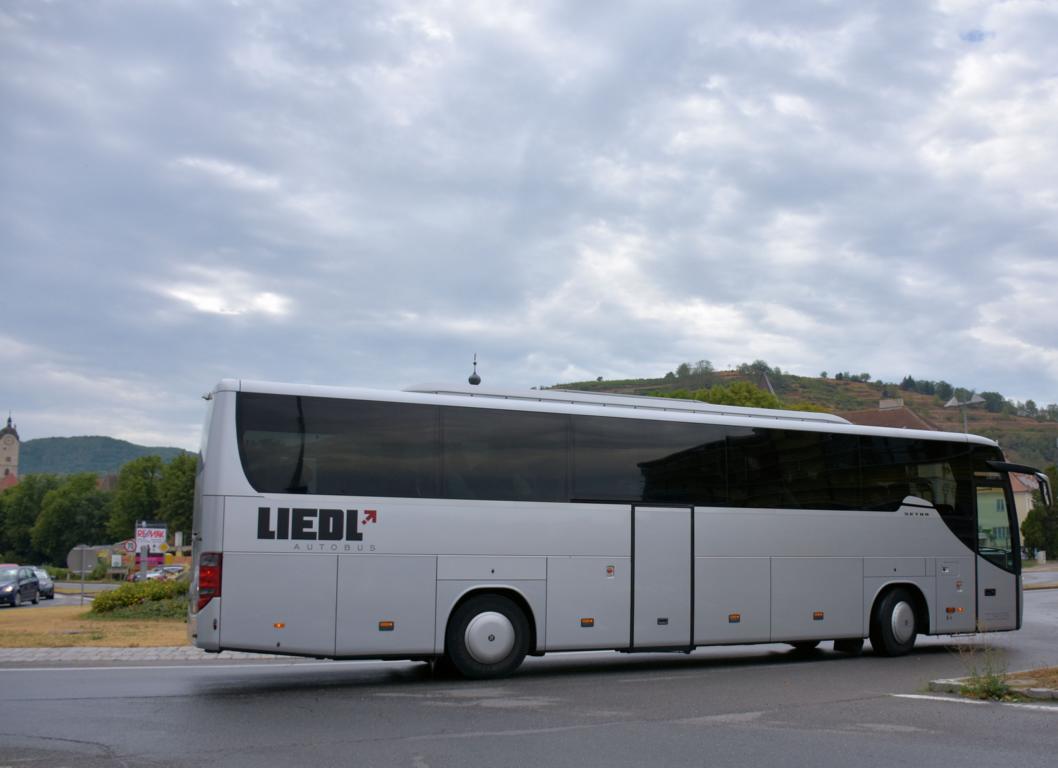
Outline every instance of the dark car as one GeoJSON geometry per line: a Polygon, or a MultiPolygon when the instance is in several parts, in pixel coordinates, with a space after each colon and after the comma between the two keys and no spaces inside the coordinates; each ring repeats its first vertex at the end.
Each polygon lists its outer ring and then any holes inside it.
{"type": "Polygon", "coordinates": [[[54,582],[46,570],[40,567],[34,567],[33,570],[38,579],[39,594],[41,599],[54,599],[55,593],[55,587],[54,582]]]}
{"type": "Polygon", "coordinates": [[[32,567],[26,566],[6,565],[0,567],[0,604],[8,604],[16,608],[25,601],[29,601],[35,604],[39,602],[39,581],[32,567]]]}

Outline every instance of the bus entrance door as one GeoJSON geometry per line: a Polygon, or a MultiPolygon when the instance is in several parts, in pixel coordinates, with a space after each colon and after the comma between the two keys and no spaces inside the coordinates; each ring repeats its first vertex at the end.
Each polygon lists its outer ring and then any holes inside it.
{"type": "Polygon", "coordinates": [[[633,569],[632,612],[632,633],[631,644],[634,648],[691,647],[691,615],[693,568],[692,508],[687,507],[634,507],[632,517],[633,569]]]}
{"type": "Polygon", "coordinates": [[[1020,627],[1020,558],[1017,523],[1010,497],[1003,483],[979,480],[976,487],[978,552],[977,563],[977,615],[978,631],[1012,630],[1020,627]]]}

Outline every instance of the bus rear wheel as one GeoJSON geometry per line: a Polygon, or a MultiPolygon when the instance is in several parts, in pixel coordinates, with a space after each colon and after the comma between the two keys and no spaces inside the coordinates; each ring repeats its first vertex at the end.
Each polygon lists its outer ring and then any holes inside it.
{"type": "Polygon", "coordinates": [[[520,665],[528,651],[529,639],[528,621],[521,609],[507,598],[499,595],[482,595],[471,598],[457,608],[450,618],[446,632],[446,655],[454,667],[466,678],[479,679],[502,677],[510,674],[520,665]]]}
{"type": "Polygon", "coordinates": [[[895,588],[883,596],[875,606],[870,628],[870,640],[875,653],[884,656],[898,656],[907,654],[913,648],[917,635],[916,617],[913,598],[907,588],[895,588]]]}

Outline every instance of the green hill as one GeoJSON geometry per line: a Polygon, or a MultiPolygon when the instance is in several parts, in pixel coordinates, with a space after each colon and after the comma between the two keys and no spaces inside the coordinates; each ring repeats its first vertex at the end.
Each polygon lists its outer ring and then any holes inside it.
{"type": "MultiPolygon", "coordinates": [[[[903,389],[898,384],[873,381],[797,376],[769,368],[768,379],[785,407],[810,404],[836,414],[877,409],[882,398],[901,398],[907,408],[940,430],[963,432],[962,416],[959,408],[945,408],[942,397],[903,389]]],[[[981,405],[967,409],[968,432],[997,440],[1010,461],[1041,467],[1056,464],[1058,421],[1020,415],[1009,401],[1002,401],[995,411],[981,405]]],[[[557,384],[552,388],[644,395],[703,389],[719,384],[747,381],[760,387],[762,381],[760,372],[748,370],[751,366],[741,366],[739,371],[685,371],[681,377],[671,374],[653,379],[599,380],[557,384]]]]}
{"type": "Polygon", "coordinates": [[[82,437],[54,437],[28,440],[21,444],[19,467],[19,474],[48,473],[64,475],[80,472],[93,472],[101,474],[117,473],[121,466],[130,460],[146,455],[157,455],[167,462],[185,450],[173,447],[147,447],[104,436],[86,436],[82,437]]]}

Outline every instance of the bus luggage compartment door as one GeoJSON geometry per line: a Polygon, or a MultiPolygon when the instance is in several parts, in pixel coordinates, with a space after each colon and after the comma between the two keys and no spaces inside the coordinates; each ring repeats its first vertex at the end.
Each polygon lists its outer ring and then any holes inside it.
{"type": "Polygon", "coordinates": [[[333,656],[335,648],[335,613],[337,556],[313,553],[297,554],[225,552],[223,564],[223,596],[221,600],[220,640],[223,648],[309,655],[333,656]]]}
{"type": "Polygon", "coordinates": [[[633,582],[632,608],[633,612],[631,646],[635,648],[686,647],[691,645],[691,615],[693,568],[692,508],[687,507],[634,507],[632,516],[633,582]]]}

